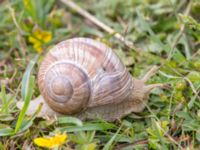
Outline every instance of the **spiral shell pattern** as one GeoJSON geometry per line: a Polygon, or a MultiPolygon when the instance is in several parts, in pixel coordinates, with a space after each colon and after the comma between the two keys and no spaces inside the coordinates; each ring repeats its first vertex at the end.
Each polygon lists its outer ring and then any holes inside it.
{"type": "Polygon", "coordinates": [[[75,38],[73,39],[67,40],[60,43],[50,50],[48,54],[45,57],[40,67],[38,75],[38,83],[41,94],[52,109],[63,114],[73,114],[81,111],[87,108],[114,102],[118,103],[128,98],[129,93],[132,83],[132,78],[121,62],[113,52],[112,50],[105,45],[99,42],[86,38],[75,38]]]}

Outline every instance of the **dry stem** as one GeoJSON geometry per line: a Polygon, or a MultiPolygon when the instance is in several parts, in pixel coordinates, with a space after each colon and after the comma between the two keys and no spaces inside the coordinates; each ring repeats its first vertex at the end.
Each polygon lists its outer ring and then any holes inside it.
{"type": "Polygon", "coordinates": [[[96,25],[104,30],[110,34],[114,34],[114,37],[124,43],[128,48],[133,49],[137,52],[140,52],[141,50],[141,49],[136,47],[131,41],[125,40],[125,38],[119,33],[118,33],[113,29],[105,24],[99,20],[94,16],[82,8],[72,1],[70,0],[61,0],[63,3],[69,7],[77,12],[81,15],[85,17],[85,18],[89,20],[96,25]]]}

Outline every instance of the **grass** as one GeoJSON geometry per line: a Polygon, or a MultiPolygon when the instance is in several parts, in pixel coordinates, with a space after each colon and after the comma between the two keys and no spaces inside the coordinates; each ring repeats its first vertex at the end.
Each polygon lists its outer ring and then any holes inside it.
{"type": "Polygon", "coordinates": [[[92,14],[101,21],[122,35],[143,51],[138,52],[124,45],[124,43],[116,39],[113,34],[109,34],[80,15],[75,11],[65,6],[61,1],[49,0],[48,2],[44,0],[39,1],[31,0],[12,0],[0,2],[0,10],[0,82],[1,86],[0,95],[0,149],[4,150],[9,149],[44,149],[34,144],[33,140],[38,137],[52,136],[59,132],[68,134],[68,140],[57,149],[102,149],[106,150],[113,149],[121,149],[125,150],[138,149],[200,149],[200,40],[200,22],[199,18],[200,4],[199,0],[175,0],[171,1],[163,0],[146,0],[142,1],[138,0],[106,0],[96,1],[98,0],[73,1],[79,6],[92,14]],[[80,121],[79,119],[68,116],[49,120],[45,120],[40,118],[36,118],[36,114],[40,111],[40,106],[33,116],[27,117],[25,113],[30,100],[38,96],[39,92],[35,79],[37,75],[38,68],[44,56],[53,45],[65,39],[82,36],[99,40],[112,47],[129,70],[132,75],[139,78],[143,76],[152,65],[161,65],[159,72],[150,79],[149,83],[167,83],[171,85],[170,90],[157,89],[153,90],[150,96],[148,104],[142,113],[135,114],[133,113],[118,121],[114,122],[107,122],[103,120],[80,121]],[[21,111],[17,109],[16,104],[18,100],[24,100],[26,104],[21,111]]]}

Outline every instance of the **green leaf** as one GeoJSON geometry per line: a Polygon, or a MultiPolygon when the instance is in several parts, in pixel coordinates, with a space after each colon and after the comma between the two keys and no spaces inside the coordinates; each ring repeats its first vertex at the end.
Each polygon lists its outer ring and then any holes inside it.
{"type": "Polygon", "coordinates": [[[144,16],[140,13],[138,9],[136,9],[136,12],[140,22],[141,26],[143,29],[145,31],[149,33],[152,40],[160,46],[160,48],[163,48],[161,49],[166,50],[165,47],[165,46],[160,39],[159,39],[151,28],[149,24],[147,24],[149,23],[145,21],[144,16]]]}
{"type": "Polygon", "coordinates": [[[185,58],[180,51],[177,51],[179,50],[175,48],[173,52],[173,56],[172,56],[176,62],[180,63],[181,62],[186,62],[186,59],[185,58]]]}
{"type": "Polygon", "coordinates": [[[178,112],[176,112],[176,116],[180,118],[183,118],[187,120],[192,120],[191,116],[186,112],[180,111],[178,112]]]}
{"type": "Polygon", "coordinates": [[[10,136],[14,134],[14,130],[11,128],[7,128],[3,129],[0,129],[0,137],[3,136],[10,136]]]}
{"type": "Polygon", "coordinates": [[[196,71],[190,71],[190,72],[187,76],[192,82],[196,82],[200,81],[200,73],[196,71]]]}
{"type": "Polygon", "coordinates": [[[70,134],[70,140],[78,144],[82,144],[91,143],[93,140],[95,135],[95,131],[86,131],[88,132],[80,131],[82,132],[78,132],[76,133],[70,134]]]}
{"type": "Polygon", "coordinates": [[[200,143],[200,133],[197,132],[196,134],[196,138],[200,143]]]}

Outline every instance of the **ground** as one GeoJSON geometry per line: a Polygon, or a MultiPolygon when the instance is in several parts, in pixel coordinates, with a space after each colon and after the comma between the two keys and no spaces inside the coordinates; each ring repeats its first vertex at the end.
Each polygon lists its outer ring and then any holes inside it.
{"type": "Polygon", "coordinates": [[[51,147],[55,146],[54,149],[86,149],[90,150],[99,149],[109,150],[114,149],[121,149],[125,150],[138,149],[200,149],[200,39],[200,0],[128,0],[97,0],[73,1],[75,5],[88,12],[100,22],[105,24],[109,29],[108,31],[91,21],[91,16],[84,17],[84,13],[79,13],[79,10],[70,7],[63,3],[65,0],[39,0],[5,0],[0,2],[0,82],[1,86],[0,99],[0,149],[4,150],[9,149],[45,149],[37,142],[36,138],[43,138],[42,146],[51,147]],[[145,74],[152,66],[156,65],[160,66],[159,71],[147,83],[165,83],[170,84],[170,88],[166,89],[156,89],[151,92],[148,104],[143,112],[135,114],[133,113],[115,122],[107,122],[99,119],[82,122],[76,118],[68,117],[51,119],[47,120],[35,117],[40,110],[40,107],[35,114],[31,116],[26,116],[25,112],[30,100],[36,97],[40,94],[36,80],[38,69],[44,56],[52,46],[61,41],[74,37],[89,37],[102,42],[111,47],[123,62],[134,77],[142,78],[145,74]],[[16,102],[24,99],[26,104],[21,111],[16,107],[16,102]],[[122,38],[121,40],[116,36],[116,32],[120,34],[122,38]],[[54,145],[48,145],[50,141],[54,141],[54,145]],[[130,42],[135,46],[129,46],[130,42]]]}

